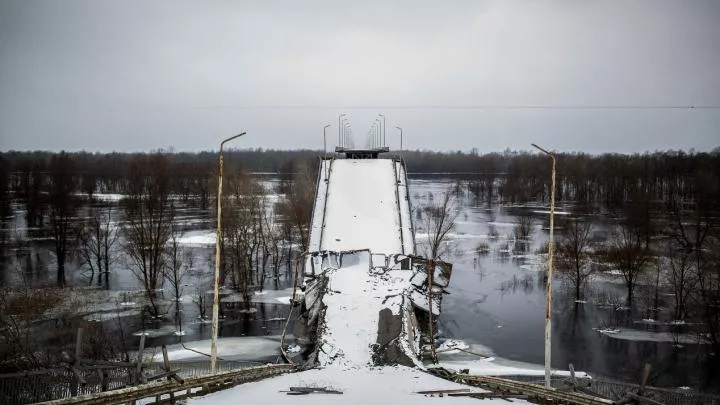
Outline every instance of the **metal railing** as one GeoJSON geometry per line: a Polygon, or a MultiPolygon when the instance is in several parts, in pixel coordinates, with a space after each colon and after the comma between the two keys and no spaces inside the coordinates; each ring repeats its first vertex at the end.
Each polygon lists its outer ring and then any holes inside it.
{"type": "MultiPolygon", "coordinates": [[[[31,371],[24,373],[19,373],[0,375],[0,404],[16,405],[73,398],[78,396],[91,395],[129,387],[136,383],[136,366],[116,366],[118,367],[86,368],[75,370],[64,368],[31,371]]],[[[184,378],[194,378],[212,376],[209,361],[193,361],[172,363],[172,369],[177,371],[177,375],[184,378]]],[[[219,373],[225,373],[257,368],[259,363],[227,361],[218,360],[217,367],[219,373]]],[[[150,374],[157,374],[163,372],[162,363],[146,363],[142,368],[150,374]]]]}
{"type": "MultiPolygon", "coordinates": [[[[666,405],[697,405],[701,404],[720,405],[720,395],[709,394],[683,389],[675,389],[646,386],[643,389],[644,395],[655,401],[659,402],[666,405]]],[[[606,398],[614,401],[618,401],[626,398],[627,394],[637,392],[641,389],[640,385],[597,377],[595,378],[577,378],[578,382],[587,390],[600,397],[606,398]]],[[[515,381],[537,385],[544,385],[544,377],[514,375],[516,376],[503,376],[502,378],[515,381]]],[[[568,388],[567,382],[569,378],[562,376],[553,376],[551,382],[552,387],[559,389],[568,388]]]]}
{"type": "Polygon", "coordinates": [[[190,397],[203,395],[243,383],[258,380],[292,371],[293,367],[289,365],[268,365],[257,367],[253,367],[219,373],[211,375],[191,377],[186,378],[182,383],[173,380],[158,382],[123,388],[112,391],[94,393],[43,402],[42,403],[48,405],[131,403],[149,398],[151,403],[174,402],[190,397]]]}

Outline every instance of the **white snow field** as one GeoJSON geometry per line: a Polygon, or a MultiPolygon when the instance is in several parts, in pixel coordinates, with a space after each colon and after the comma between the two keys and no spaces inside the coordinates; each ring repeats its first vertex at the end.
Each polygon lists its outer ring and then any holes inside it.
{"type": "Polygon", "coordinates": [[[310,236],[310,251],[342,251],[368,249],[374,253],[382,253],[386,254],[401,253],[409,254],[414,253],[411,228],[409,202],[407,198],[405,171],[391,159],[339,159],[331,161],[323,161],[315,203],[310,236]],[[329,164],[329,180],[326,185],[324,177],[329,164]]]}

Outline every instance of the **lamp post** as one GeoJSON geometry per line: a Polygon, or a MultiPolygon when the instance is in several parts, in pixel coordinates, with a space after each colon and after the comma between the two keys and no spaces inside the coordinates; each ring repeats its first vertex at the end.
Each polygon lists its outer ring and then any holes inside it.
{"type": "Polygon", "coordinates": [[[344,146],[343,141],[343,129],[342,122],[341,124],[342,118],[347,114],[344,114],[344,113],[339,115],[338,120],[338,144],[341,148],[342,147],[344,146]]]}
{"type": "MultiPolygon", "coordinates": [[[[332,125],[328,124],[323,127],[323,152],[324,150],[323,157],[325,159],[327,159],[326,144],[326,129],[332,125]]],[[[327,169],[325,171],[325,178],[327,181],[328,176],[327,169]]],[[[323,166],[327,166],[327,162],[323,161],[323,166]]]]}
{"type": "Polygon", "coordinates": [[[246,131],[239,134],[228,138],[220,142],[219,159],[218,188],[217,203],[217,218],[216,241],[215,271],[214,278],[214,291],[212,312],[211,345],[211,373],[216,374],[217,352],[217,343],[219,312],[219,290],[220,272],[221,250],[221,246],[222,204],[222,181],[224,164],[223,159],[223,148],[224,144],[246,134],[246,131]]]}
{"type": "Polygon", "coordinates": [[[352,147],[350,139],[351,132],[350,125],[348,121],[343,121],[343,131],[344,145],[347,149],[347,147],[353,148],[352,147]]]}
{"type": "Polygon", "coordinates": [[[533,143],[531,145],[552,159],[552,166],[550,214],[550,224],[548,250],[548,269],[546,287],[546,300],[545,323],[545,386],[549,389],[551,380],[551,322],[552,300],[552,285],[553,263],[554,222],[555,195],[556,163],[556,159],[554,154],[544,149],[533,143]]]}
{"type": "Polygon", "coordinates": [[[382,117],[382,131],[381,129],[382,135],[382,145],[380,146],[385,146],[386,142],[386,135],[385,137],[386,129],[386,122],[385,117],[383,114],[379,114],[380,117],[382,117]]]}
{"type": "Polygon", "coordinates": [[[326,129],[332,125],[328,124],[323,127],[323,147],[324,155],[326,155],[327,154],[326,149],[326,129]]]}
{"type": "Polygon", "coordinates": [[[401,127],[397,126],[395,127],[400,130],[400,153],[402,153],[403,147],[403,129],[401,127]]]}
{"type": "Polygon", "coordinates": [[[381,122],[379,119],[376,119],[374,124],[375,130],[375,146],[378,147],[380,146],[381,130],[380,128],[381,122]]]}

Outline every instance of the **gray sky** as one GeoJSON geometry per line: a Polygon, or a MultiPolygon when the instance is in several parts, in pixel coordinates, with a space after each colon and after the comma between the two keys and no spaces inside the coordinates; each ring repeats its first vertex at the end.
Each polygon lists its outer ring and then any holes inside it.
{"type": "Polygon", "coordinates": [[[329,123],[328,144],[336,145],[338,113],[348,113],[357,143],[363,143],[368,129],[379,113],[385,114],[391,147],[398,147],[396,125],[404,128],[406,147],[413,149],[501,151],[506,148],[527,150],[531,141],[562,151],[629,152],[675,148],[707,150],[720,145],[720,112],[719,108],[617,109],[622,106],[720,106],[720,0],[516,1],[212,1],[0,0],[0,149],[135,151],[172,147],[178,150],[216,149],[220,139],[246,129],[249,135],[233,144],[238,147],[289,148],[322,148],[322,126],[329,123]],[[585,106],[614,108],[495,108],[505,106],[580,107],[585,106]]]}

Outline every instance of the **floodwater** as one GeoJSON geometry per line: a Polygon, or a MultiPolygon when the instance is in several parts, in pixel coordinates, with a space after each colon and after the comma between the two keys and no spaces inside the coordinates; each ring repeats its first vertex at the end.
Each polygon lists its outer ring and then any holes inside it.
{"type": "MultiPolygon", "coordinates": [[[[444,298],[439,324],[441,335],[485,347],[488,354],[511,360],[540,364],[544,364],[546,289],[543,274],[545,257],[535,253],[549,240],[547,207],[490,207],[476,204],[470,198],[460,197],[455,231],[451,233],[444,258],[454,265],[448,293],[444,298]],[[516,219],[513,213],[527,209],[535,213],[535,224],[525,251],[515,251],[513,231],[516,219]],[[477,254],[476,249],[479,243],[487,243],[489,248],[487,254],[477,254]]],[[[648,341],[669,328],[641,323],[648,315],[635,308],[631,310],[623,306],[626,292],[619,279],[610,277],[596,278],[586,287],[585,302],[576,304],[573,290],[564,284],[561,277],[555,276],[553,280],[552,333],[551,359],[553,367],[567,370],[570,363],[575,369],[610,378],[638,383],[644,363],[652,364],[651,380],[654,385],[669,387],[685,386],[707,390],[720,386],[720,380],[703,361],[706,348],[701,345],[648,341]],[[627,339],[620,339],[613,333],[602,334],[598,329],[629,328],[639,332],[627,339]]],[[[421,206],[431,193],[436,198],[454,183],[447,179],[414,179],[411,183],[413,207],[421,206]]],[[[654,293],[654,287],[638,286],[635,294],[638,301],[654,293]]],[[[669,307],[672,298],[665,292],[661,297],[661,307],[669,307]]],[[[658,318],[658,324],[672,320],[662,312],[658,318]]],[[[422,254],[424,241],[420,236],[417,240],[418,251],[422,254]]],[[[416,221],[416,228],[422,228],[422,220],[416,221]]],[[[600,223],[597,228],[602,231],[604,224],[600,223]]]]}
{"type": "MultiPolygon", "coordinates": [[[[544,360],[545,284],[542,271],[545,257],[536,253],[548,240],[547,208],[527,206],[519,207],[491,206],[476,202],[466,192],[458,198],[456,226],[442,250],[442,258],[454,264],[452,279],[444,300],[439,324],[441,336],[484,347],[486,354],[517,361],[542,364],[544,360]],[[535,223],[528,242],[522,248],[513,235],[518,210],[534,211],[535,223]],[[487,244],[488,252],[480,254],[475,250],[480,243],[487,244]]],[[[629,310],[617,304],[623,302],[625,291],[616,278],[604,277],[593,279],[586,290],[586,302],[577,304],[560,277],[553,278],[552,339],[552,367],[566,369],[572,362],[574,369],[635,383],[645,362],[653,366],[652,381],[654,385],[672,387],[686,386],[706,390],[720,385],[718,378],[703,362],[705,348],[696,344],[652,341],[656,331],[669,331],[666,327],[641,323],[648,315],[636,309],[629,310]],[[640,332],[628,338],[598,331],[619,328],[627,328],[640,332]]],[[[2,284],[16,284],[20,273],[32,284],[54,279],[54,258],[50,250],[53,244],[46,229],[26,229],[21,207],[17,207],[16,216],[2,221],[2,284]],[[26,240],[20,250],[12,241],[18,239],[26,240]]],[[[229,303],[222,307],[223,318],[219,333],[221,337],[266,336],[281,334],[291,307],[283,302],[292,283],[292,263],[286,263],[278,280],[268,279],[265,287],[269,294],[259,297],[248,312],[241,304],[229,303]]],[[[209,339],[211,325],[198,319],[198,310],[190,297],[198,279],[191,275],[184,280],[184,296],[181,303],[182,336],[176,336],[177,323],[174,317],[174,304],[169,301],[167,318],[149,322],[138,315],[123,313],[122,323],[130,334],[129,343],[134,344],[140,333],[149,333],[146,345],[153,346],[209,339]]],[[[214,251],[211,213],[192,208],[181,208],[177,217],[183,229],[184,246],[193,252],[193,273],[211,275],[214,251]]],[[[448,178],[410,178],[410,194],[412,207],[419,207],[441,196],[454,181],[448,178]]],[[[122,302],[122,291],[140,290],[140,285],[124,260],[118,257],[108,280],[97,288],[110,290],[109,295],[122,302]]],[[[72,260],[67,270],[69,283],[78,286],[89,284],[72,260]]],[[[423,254],[426,244],[422,219],[414,212],[418,254],[423,254]]],[[[650,288],[640,286],[636,295],[639,299],[650,294],[650,288]]],[[[265,359],[278,353],[258,353],[258,359],[265,359]]],[[[264,179],[266,187],[274,187],[276,180],[264,179]]],[[[664,293],[663,300],[672,299],[664,293]]]]}

